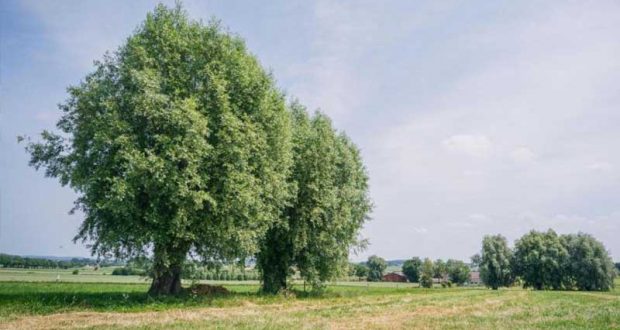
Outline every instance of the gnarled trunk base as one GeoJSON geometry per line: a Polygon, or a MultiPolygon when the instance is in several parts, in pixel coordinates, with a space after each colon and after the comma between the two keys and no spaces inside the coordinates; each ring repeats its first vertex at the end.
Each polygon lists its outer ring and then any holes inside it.
{"type": "Polygon", "coordinates": [[[261,289],[263,293],[272,294],[277,294],[287,289],[287,276],[286,272],[270,269],[272,270],[263,270],[263,272],[270,272],[268,273],[263,273],[262,284],[262,289],[261,289]]]}
{"type": "Polygon", "coordinates": [[[148,294],[152,296],[165,295],[175,295],[181,293],[182,289],[181,282],[181,274],[180,267],[174,267],[178,269],[171,269],[161,272],[156,271],[154,279],[148,292],[148,294]]]}
{"type": "Polygon", "coordinates": [[[290,253],[293,249],[286,232],[277,228],[272,228],[267,232],[263,247],[257,257],[257,266],[261,274],[261,279],[262,285],[261,292],[269,294],[277,294],[287,289],[287,281],[289,273],[289,268],[293,259],[290,253]]]}
{"type": "Polygon", "coordinates": [[[181,282],[182,266],[185,261],[190,244],[180,244],[155,244],[154,252],[153,281],[147,294],[154,296],[161,295],[173,295],[181,293],[182,289],[181,282]]]}

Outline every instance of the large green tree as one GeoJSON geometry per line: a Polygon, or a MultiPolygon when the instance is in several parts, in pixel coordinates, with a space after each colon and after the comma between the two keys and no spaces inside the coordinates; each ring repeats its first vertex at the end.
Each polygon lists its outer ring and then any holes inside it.
{"type": "Polygon", "coordinates": [[[422,265],[420,276],[420,286],[426,288],[432,288],[433,286],[433,279],[435,271],[435,268],[431,259],[427,258],[426,257],[422,265]]]}
{"type": "Polygon", "coordinates": [[[354,265],[354,272],[355,276],[361,281],[363,277],[364,278],[368,276],[369,269],[368,268],[365,264],[359,263],[354,265]]]}
{"type": "Polygon", "coordinates": [[[545,289],[550,289],[559,290],[570,284],[567,282],[570,278],[568,272],[569,254],[560,237],[550,228],[547,232],[539,232],[533,230],[523,236],[515,242],[514,263],[513,261],[515,275],[520,276],[523,281],[524,287],[531,287],[538,290],[545,289]]]}
{"type": "Polygon", "coordinates": [[[469,266],[464,262],[459,260],[449,259],[446,263],[446,267],[448,276],[450,281],[458,285],[462,285],[469,280],[470,270],[469,266]]]}
{"type": "Polygon", "coordinates": [[[422,264],[422,260],[418,257],[413,257],[413,258],[404,262],[402,267],[402,271],[407,278],[409,282],[415,283],[419,281],[422,264]]]}
{"type": "MultiPolygon", "coordinates": [[[[57,124],[58,132],[43,131],[42,141],[28,144],[32,165],[74,189],[79,195],[74,208],[84,213],[85,218],[75,239],[91,241],[93,254],[127,257],[151,253],[154,258],[154,278],[149,292],[153,294],[177,293],[181,290],[181,267],[189,251],[209,259],[236,259],[256,253],[258,240],[279,216],[290,195],[288,179],[291,161],[290,120],[282,94],[275,88],[273,79],[247,51],[243,41],[224,32],[217,23],[204,24],[188,20],[180,6],[170,9],[160,5],[119,49],[96,64],[96,69],[78,85],[68,89],[69,99],[59,107],[64,114],[57,124]]],[[[346,168],[336,172],[346,178],[353,174],[347,173],[356,169],[346,168]]],[[[352,151],[339,156],[349,160],[358,156],[352,151]]],[[[351,216],[356,224],[361,216],[351,216]]],[[[333,207],[326,212],[339,212],[333,207]]],[[[346,149],[344,141],[338,148],[346,149]]]]}
{"type": "Polygon", "coordinates": [[[593,290],[602,291],[610,290],[614,285],[615,270],[613,262],[603,244],[590,235],[581,233],[579,234],[562,235],[561,239],[569,255],[569,259],[566,271],[570,278],[563,282],[567,284],[568,288],[575,287],[580,290],[593,291],[593,290]]]}
{"type": "Polygon", "coordinates": [[[477,270],[479,267],[481,263],[481,259],[482,261],[480,254],[476,253],[470,257],[471,262],[470,264],[472,268],[473,269],[477,270]]]}
{"type": "Polygon", "coordinates": [[[507,243],[506,238],[500,235],[493,236],[485,236],[482,243],[482,247],[479,270],[481,279],[486,286],[496,290],[502,286],[510,286],[514,280],[511,266],[512,252],[507,243]]]}
{"type": "Polygon", "coordinates": [[[382,258],[374,255],[369,257],[366,264],[368,268],[368,273],[367,277],[368,281],[374,281],[374,282],[382,280],[383,274],[387,267],[387,262],[382,258]]]}
{"type": "Polygon", "coordinates": [[[434,263],[434,272],[433,277],[439,279],[442,283],[444,278],[447,273],[447,267],[446,262],[440,259],[437,259],[434,263]]]}
{"type": "Polygon", "coordinates": [[[289,181],[295,189],[294,195],[285,209],[280,221],[274,223],[263,239],[257,258],[257,265],[262,275],[263,292],[274,293],[287,288],[287,277],[296,271],[316,289],[321,288],[323,283],[339,275],[347,268],[350,249],[357,246],[359,230],[367,219],[371,206],[368,194],[368,178],[358,149],[346,136],[337,132],[333,127],[329,118],[319,112],[310,117],[304,107],[296,102],[291,105],[291,112],[293,127],[293,163],[289,181]]]}

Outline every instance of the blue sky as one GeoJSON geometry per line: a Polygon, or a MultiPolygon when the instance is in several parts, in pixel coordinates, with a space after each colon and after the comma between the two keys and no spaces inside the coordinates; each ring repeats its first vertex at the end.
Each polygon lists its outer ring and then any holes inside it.
{"type": "MultiPolygon", "coordinates": [[[[246,40],[249,48],[276,77],[281,88],[313,109],[320,108],[361,147],[371,178],[371,194],[376,206],[370,223],[363,229],[363,236],[370,239],[370,248],[354,260],[374,253],[390,259],[417,256],[467,258],[478,251],[484,234],[503,233],[511,242],[530,229],[552,228],[561,233],[585,231],[602,240],[617,261],[620,257],[620,105],[620,2],[603,0],[594,2],[576,1],[338,1],[184,1],[191,18],[207,20],[213,15],[246,40]]],[[[79,82],[92,68],[92,61],[117,48],[157,3],[152,1],[0,1],[0,252],[45,255],[88,255],[86,247],[70,243],[82,216],[68,214],[76,193],[27,166],[28,158],[15,137],[22,134],[32,135],[53,127],[59,115],[56,105],[66,99],[65,87],[79,82]]]]}

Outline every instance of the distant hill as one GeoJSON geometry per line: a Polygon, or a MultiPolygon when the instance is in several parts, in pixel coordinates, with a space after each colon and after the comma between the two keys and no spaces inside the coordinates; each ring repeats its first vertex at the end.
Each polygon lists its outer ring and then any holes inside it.
{"type": "Polygon", "coordinates": [[[405,261],[405,259],[395,259],[393,260],[387,260],[386,262],[388,266],[393,266],[398,267],[402,266],[405,261]]]}
{"type": "MultiPolygon", "coordinates": [[[[405,259],[394,259],[392,260],[386,260],[387,266],[390,267],[401,267],[405,261],[405,259]]],[[[358,264],[366,264],[366,261],[361,261],[363,262],[358,262],[358,264]]]]}
{"type": "Polygon", "coordinates": [[[77,260],[90,261],[94,262],[97,260],[90,258],[83,257],[63,256],[56,256],[26,255],[22,255],[21,258],[41,259],[57,261],[66,261],[77,260]]]}
{"type": "Polygon", "coordinates": [[[116,260],[102,260],[98,262],[96,259],[79,257],[68,257],[46,256],[24,256],[12,255],[0,253],[0,267],[29,268],[63,268],[80,267],[88,265],[98,265],[102,266],[113,265],[121,265],[122,263],[116,260]]]}

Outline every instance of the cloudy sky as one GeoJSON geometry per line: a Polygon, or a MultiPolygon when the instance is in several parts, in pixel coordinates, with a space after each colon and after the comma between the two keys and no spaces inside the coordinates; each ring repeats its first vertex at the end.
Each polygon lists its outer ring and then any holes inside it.
{"type": "MultiPolygon", "coordinates": [[[[390,259],[417,256],[467,258],[478,251],[484,234],[502,233],[511,242],[530,229],[552,228],[561,233],[585,231],[603,241],[616,260],[620,260],[620,19],[620,2],[619,1],[340,1],[269,1],[184,1],[191,18],[207,20],[215,15],[233,32],[243,36],[252,52],[274,73],[281,88],[313,109],[320,108],[360,146],[371,178],[371,194],[376,207],[362,234],[372,242],[368,250],[354,258],[359,260],[373,253],[390,259]]],[[[79,82],[93,67],[91,62],[119,46],[157,3],[149,1],[1,1],[0,9],[0,253],[88,256],[85,246],[70,243],[82,217],[68,214],[76,194],[27,166],[28,157],[14,137],[21,134],[35,135],[44,128],[52,128],[60,113],[55,106],[66,98],[65,87],[79,82]]]]}

